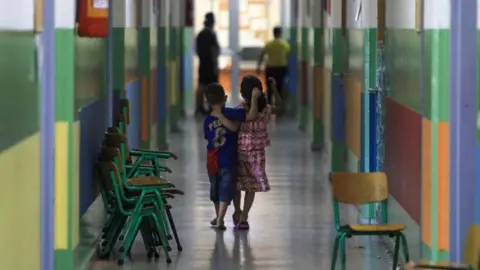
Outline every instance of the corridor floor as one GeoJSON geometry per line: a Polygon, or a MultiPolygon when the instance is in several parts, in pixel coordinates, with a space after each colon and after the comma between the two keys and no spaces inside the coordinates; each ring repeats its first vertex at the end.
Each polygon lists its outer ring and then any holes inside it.
{"type": "MultiPolygon", "coordinates": [[[[131,269],[138,270],[154,269],[203,270],[213,269],[218,270],[287,270],[291,269],[310,270],[318,269],[323,270],[330,269],[331,252],[334,238],[333,211],[331,203],[330,188],[327,178],[328,159],[326,153],[311,153],[309,137],[299,132],[295,123],[288,120],[272,123],[270,128],[271,146],[268,151],[267,162],[267,173],[273,189],[266,194],[258,194],[250,216],[251,230],[247,232],[234,231],[231,219],[232,209],[229,209],[227,224],[228,230],[222,233],[213,231],[208,225],[213,216],[213,210],[209,198],[209,186],[205,169],[205,142],[201,133],[201,121],[188,120],[182,125],[183,133],[172,135],[170,139],[170,149],[179,156],[179,160],[168,162],[174,173],[167,177],[187,194],[183,197],[179,197],[172,201],[174,218],[176,222],[184,250],[180,253],[172,251],[173,264],[167,266],[162,255],[158,261],[148,261],[140,236],[136,241],[132,250],[132,258],[123,266],[116,265],[114,260],[108,261],[92,261],[88,269],[93,270],[131,269]]],[[[373,238],[352,238],[348,240],[347,269],[383,270],[391,268],[391,260],[386,248],[380,240],[373,238]]],[[[342,220],[356,222],[356,208],[343,208],[345,215],[342,220]]]]}

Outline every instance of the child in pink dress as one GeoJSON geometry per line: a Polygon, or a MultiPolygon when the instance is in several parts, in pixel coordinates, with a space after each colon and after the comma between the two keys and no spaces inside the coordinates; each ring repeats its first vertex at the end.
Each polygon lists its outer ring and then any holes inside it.
{"type": "MultiPolygon", "coordinates": [[[[260,115],[257,120],[244,122],[241,124],[238,136],[238,151],[239,155],[237,192],[234,199],[235,212],[232,217],[234,222],[238,229],[249,230],[248,214],[252,206],[256,192],[269,192],[270,186],[266,173],[266,149],[270,144],[267,126],[273,113],[277,112],[274,106],[268,105],[266,97],[262,94],[258,99],[257,104],[260,115]],[[245,192],[243,212],[240,206],[241,196],[241,191],[245,192]]],[[[257,88],[262,91],[262,83],[256,76],[248,75],[242,79],[240,90],[243,98],[246,102],[238,105],[237,108],[243,108],[248,109],[252,94],[253,89],[257,88]]],[[[282,102],[281,98],[276,87],[275,79],[269,78],[269,82],[274,90],[275,97],[277,104],[282,102]]]]}

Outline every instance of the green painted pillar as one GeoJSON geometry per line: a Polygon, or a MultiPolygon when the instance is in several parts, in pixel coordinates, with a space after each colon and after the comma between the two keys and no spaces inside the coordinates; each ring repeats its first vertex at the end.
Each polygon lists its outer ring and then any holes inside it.
{"type": "Polygon", "coordinates": [[[168,0],[159,0],[159,15],[157,33],[157,65],[158,69],[157,86],[158,91],[157,94],[157,123],[156,127],[157,143],[157,148],[162,149],[168,149],[168,109],[169,105],[168,98],[168,71],[169,67],[168,50],[169,52],[168,43],[168,27],[169,23],[168,16],[169,12],[168,7],[168,0]]]}
{"type": "Polygon", "coordinates": [[[299,127],[300,130],[305,131],[308,124],[308,109],[309,87],[310,59],[310,20],[309,15],[311,6],[308,5],[313,2],[304,0],[300,2],[301,6],[300,10],[301,14],[300,19],[301,23],[299,27],[300,29],[300,44],[301,49],[300,56],[300,67],[299,86],[298,90],[299,96],[298,96],[300,112],[299,127]]]}
{"type": "Polygon", "coordinates": [[[331,136],[332,140],[331,157],[331,171],[345,171],[346,151],[346,147],[344,142],[336,140],[333,134],[335,124],[335,112],[336,112],[334,99],[335,101],[338,95],[334,78],[340,75],[344,72],[345,67],[344,63],[345,55],[344,56],[345,50],[344,49],[346,45],[345,38],[346,31],[342,33],[342,1],[331,1],[331,12],[330,16],[331,26],[329,30],[331,37],[332,35],[330,48],[331,52],[331,90],[330,88],[331,106],[330,116],[331,122],[331,136]]]}
{"type": "Polygon", "coordinates": [[[179,56],[181,52],[180,37],[180,1],[170,1],[170,18],[169,41],[169,73],[170,107],[170,131],[176,133],[181,131],[179,126],[180,110],[180,95],[179,72],[180,68],[179,63],[179,56]]]}
{"type": "MultiPolygon", "coordinates": [[[[114,102],[118,101],[119,98],[125,97],[125,33],[126,21],[125,4],[120,1],[110,1],[113,4],[112,9],[112,30],[111,34],[112,44],[112,57],[111,61],[112,65],[112,79],[114,102]]],[[[114,104],[113,108],[118,108],[118,106],[114,104]]]]}
{"type": "Polygon", "coordinates": [[[151,1],[140,1],[140,25],[138,29],[139,51],[138,72],[137,76],[139,80],[140,92],[140,102],[141,106],[140,119],[140,125],[141,131],[140,133],[141,147],[147,149],[150,147],[150,101],[151,97],[150,92],[151,92],[150,85],[151,87],[150,79],[151,81],[150,68],[150,12],[152,8],[151,1]]]}
{"type": "Polygon", "coordinates": [[[158,74],[159,74],[157,57],[158,51],[158,39],[157,37],[158,33],[159,9],[158,11],[159,0],[154,0],[152,1],[148,1],[150,6],[149,13],[149,28],[150,42],[149,47],[150,53],[149,58],[150,64],[149,69],[150,81],[149,79],[150,89],[150,98],[148,102],[150,108],[148,113],[150,118],[149,125],[149,149],[157,149],[157,127],[158,119],[157,115],[158,105],[158,74]]]}
{"type": "Polygon", "coordinates": [[[54,238],[55,244],[55,270],[66,270],[75,269],[73,252],[78,244],[78,227],[79,217],[78,194],[78,172],[76,168],[79,152],[77,142],[79,126],[75,124],[75,69],[74,65],[75,59],[74,48],[75,44],[74,25],[74,0],[56,0],[55,5],[55,109],[55,234],[54,238]]]}
{"type": "Polygon", "coordinates": [[[313,13],[318,15],[313,16],[312,20],[314,35],[313,45],[314,47],[313,53],[314,77],[314,98],[312,111],[313,121],[313,138],[311,146],[311,151],[319,151],[323,149],[324,143],[324,127],[322,119],[322,112],[323,94],[322,90],[324,86],[324,82],[323,78],[324,74],[323,50],[324,42],[324,28],[323,23],[324,13],[321,1],[314,1],[313,6],[313,13]]]}
{"type": "MultiPolygon", "coordinates": [[[[422,246],[421,255],[422,259],[434,261],[448,261],[450,248],[455,246],[455,235],[449,234],[456,225],[449,224],[449,220],[455,220],[451,208],[455,209],[455,199],[449,189],[449,185],[456,185],[457,192],[461,192],[459,183],[452,183],[458,175],[451,174],[458,169],[454,167],[455,155],[449,152],[458,150],[458,144],[455,140],[461,137],[462,130],[455,130],[457,136],[451,136],[453,128],[457,119],[450,120],[450,115],[459,116],[462,109],[457,107],[458,102],[450,102],[451,98],[456,96],[449,91],[460,91],[455,87],[451,87],[450,81],[451,71],[451,65],[459,66],[454,62],[450,63],[450,59],[458,60],[456,56],[451,58],[450,54],[454,53],[459,43],[451,43],[451,28],[457,30],[458,22],[455,17],[451,22],[449,15],[452,11],[450,5],[444,5],[439,8],[436,4],[425,1],[423,9],[424,23],[422,32],[423,36],[423,69],[424,83],[422,103],[423,112],[422,123],[422,191],[421,234],[422,246]]],[[[463,238],[465,234],[457,236],[463,238]]],[[[457,254],[457,249],[452,255],[457,254]]],[[[461,154],[457,152],[457,157],[461,154]]]]}

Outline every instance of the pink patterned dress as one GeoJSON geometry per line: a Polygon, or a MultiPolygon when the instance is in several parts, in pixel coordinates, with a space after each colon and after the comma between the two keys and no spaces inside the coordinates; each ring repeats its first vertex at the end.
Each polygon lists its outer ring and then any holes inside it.
{"type": "MultiPolygon", "coordinates": [[[[265,192],[270,190],[270,187],[266,173],[266,149],[270,144],[267,126],[271,116],[271,108],[268,104],[259,120],[243,122],[240,128],[238,136],[238,149],[239,157],[238,178],[237,189],[240,190],[250,192],[265,192]]],[[[243,108],[243,104],[239,104],[236,108],[243,108]]]]}

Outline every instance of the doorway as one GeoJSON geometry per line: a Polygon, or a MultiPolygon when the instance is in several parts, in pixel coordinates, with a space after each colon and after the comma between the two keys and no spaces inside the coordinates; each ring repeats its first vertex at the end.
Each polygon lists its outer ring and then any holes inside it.
{"type": "MultiPolygon", "coordinates": [[[[261,51],[265,43],[274,37],[271,29],[281,23],[281,0],[195,0],[195,31],[196,35],[202,29],[204,16],[207,12],[214,12],[216,20],[216,26],[215,28],[221,49],[221,55],[219,59],[219,66],[220,70],[219,81],[223,85],[229,96],[229,101],[233,104],[238,104],[241,99],[239,92],[239,86],[241,78],[249,74],[256,74],[256,64],[261,51]]],[[[194,69],[195,87],[197,81],[198,59],[195,59],[194,69]]],[[[262,74],[261,77],[262,81],[264,81],[262,74]]]]}

